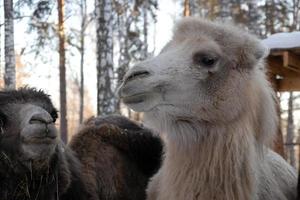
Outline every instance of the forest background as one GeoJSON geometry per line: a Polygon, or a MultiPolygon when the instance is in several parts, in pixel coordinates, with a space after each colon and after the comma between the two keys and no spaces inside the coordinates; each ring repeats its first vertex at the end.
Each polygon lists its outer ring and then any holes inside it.
{"type": "MultiPolygon", "coordinates": [[[[179,19],[185,16],[196,16],[214,20],[230,20],[263,39],[274,33],[300,31],[300,0],[157,0],[0,0],[0,77],[0,88],[16,88],[24,86],[36,87],[50,94],[55,104],[60,109],[60,119],[58,123],[63,141],[67,141],[84,120],[94,115],[105,115],[113,113],[120,113],[136,120],[141,120],[142,115],[134,112],[123,105],[116,96],[116,89],[126,71],[137,62],[156,55],[171,37],[173,24],[179,19]]],[[[299,145],[300,125],[300,94],[295,92],[278,93],[281,109],[281,124],[285,144],[295,143],[299,145]]],[[[293,166],[297,166],[297,153],[294,146],[286,145],[287,159],[293,166]]]]}

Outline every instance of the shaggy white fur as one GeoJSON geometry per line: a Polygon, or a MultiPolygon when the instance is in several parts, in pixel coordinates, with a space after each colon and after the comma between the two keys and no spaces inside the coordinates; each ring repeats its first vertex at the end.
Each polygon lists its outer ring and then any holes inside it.
{"type": "Polygon", "coordinates": [[[267,53],[265,49],[255,37],[229,24],[214,23],[199,19],[187,18],[177,24],[172,39],[157,57],[145,61],[132,68],[126,75],[123,84],[120,88],[120,96],[126,104],[135,110],[145,112],[145,123],[161,132],[166,137],[166,148],[165,157],[162,168],[152,179],[148,188],[148,200],[277,200],[295,199],[297,182],[295,170],[278,155],[268,148],[277,130],[277,114],[275,108],[274,94],[265,76],[263,59],[267,53]]]}

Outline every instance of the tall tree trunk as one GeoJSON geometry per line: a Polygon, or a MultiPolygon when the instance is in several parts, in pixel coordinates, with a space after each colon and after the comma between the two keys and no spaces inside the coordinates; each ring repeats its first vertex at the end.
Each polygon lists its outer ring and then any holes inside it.
{"type": "MultiPolygon", "coordinates": [[[[132,17],[127,15],[127,9],[125,9],[122,13],[118,14],[117,20],[118,24],[118,29],[119,47],[119,51],[120,55],[119,55],[117,72],[118,80],[118,87],[122,82],[123,78],[126,72],[129,68],[130,58],[128,47],[128,39],[127,35],[128,29],[132,20],[132,17]]],[[[116,99],[117,101],[117,107],[120,108],[121,104],[120,99],[116,99]]]]}
{"type": "Polygon", "coordinates": [[[219,12],[219,17],[222,19],[226,19],[230,18],[231,15],[230,6],[231,5],[230,0],[219,0],[220,9],[219,12]]]}
{"type": "Polygon", "coordinates": [[[80,125],[83,121],[84,115],[84,64],[85,46],[85,32],[87,20],[87,11],[86,0],[81,0],[80,6],[82,19],[81,23],[80,38],[80,57],[81,55],[80,62],[80,102],[79,119],[80,125]]]}
{"type": "Polygon", "coordinates": [[[265,13],[266,17],[265,24],[265,35],[272,34],[276,33],[275,32],[275,23],[274,19],[276,15],[275,8],[275,4],[274,0],[266,0],[265,5],[265,13]]]}
{"type": "Polygon", "coordinates": [[[66,78],[65,57],[65,43],[64,22],[64,0],[59,0],[57,1],[58,5],[58,21],[59,19],[58,26],[59,46],[59,66],[60,86],[60,126],[61,138],[66,144],[68,140],[68,136],[67,127],[68,127],[67,122],[67,111],[66,106],[67,108],[66,101],[66,78]]]}
{"type": "MultiPolygon", "coordinates": [[[[2,45],[2,38],[1,25],[0,28],[0,76],[2,73],[2,66],[1,62],[2,58],[2,47],[1,49],[2,45]]],[[[3,88],[2,82],[4,82],[2,80],[4,80],[4,76],[3,79],[1,80],[0,78],[0,88],[3,88]]],[[[0,19],[1,17],[1,12],[0,14],[0,19]]]]}
{"type": "Polygon", "coordinates": [[[5,21],[4,25],[5,29],[5,42],[4,46],[5,52],[5,72],[4,76],[5,88],[14,89],[16,88],[16,78],[15,61],[14,40],[14,29],[13,8],[13,0],[4,0],[4,13],[5,21]]]}
{"type": "Polygon", "coordinates": [[[288,158],[290,162],[291,165],[295,167],[295,155],[293,142],[294,140],[294,127],[293,110],[294,112],[293,105],[293,92],[290,92],[290,94],[288,102],[288,111],[287,128],[287,140],[286,138],[287,146],[288,158]]]}
{"type": "Polygon", "coordinates": [[[194,16],[196,13],[196,11],[198,8],[196,1],[198,0],[189,0],[190,4],[190,10],[191,16],[194,16]]]}
{"type": "Polygon", "coordinates": [[[293,0],[292,13],[292,17],[293,19],[292,24],[290,30],[291,31],[299,30],[297,29],[300,28],[299,24],[300,4],[300,0],[293,0]]]}
{"type": "Polygon", "coordinates": [[[143,41],[144,45],[142,58],[141,59],[143,60],[147,58],[148,56],[148,15],[149,5],[148,1],[144,1],[142,10],[143,14],[143,35],[144,39],[143,41]]]}
{"type": "Polygon", "coordinates": [[[248,6],[248,27],[252,33],[256,34],[257,35],[261,35],[260,30],[261,30],[259,26],[258,21],[260,17],[258,8],[257,4],[257,0],[251,0],[247,2],[248,6]]]}
{"type": "Polygon", "coordinates": [[[97,47],[97,115],[105,115],[113,113],[116,111],[116,102],[114,93],[113,82],[114,71],[113,68],[113,38],[112,34],[113,22],[113,16],[112,1],[108,0],[95,0],[96,25],[97,47]]]}

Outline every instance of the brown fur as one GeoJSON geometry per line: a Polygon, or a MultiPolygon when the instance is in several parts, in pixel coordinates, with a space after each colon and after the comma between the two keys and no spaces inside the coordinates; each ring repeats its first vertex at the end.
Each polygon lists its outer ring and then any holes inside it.
{"type": "Polygon", "coordinates": [[[85,178],[85,184],[92,195],[92,200],[140,200],[145,199],[145,191],[148,180],[157,170],[160,165],[160,160],[162,147],[159,139],[151,135],[150,130],[142,128],[141,126],[121,116],[111,116],[104,118],[92,118],[88,120],[78,133],[72,139],[69,145],[77,154],[83,166],[83,174],[85,178]],[[145,158],[153,163],[145,167],[140,165],[138,152],[151,151],[148,157],[147,153],[144,154],[145,158]],[[153,147],[158,149],[153,151],[147,144],[150,143],[153,147]],[[140,148],[145,148],[145,150],[141,149],[134,152],[135,147],[140,148]],[[154,166],[150,169],[147,169],[151,166],[154,166]],[[137,147],[140,142],[141,146],[137,147]],[[151,156],[154,156],[152,160],[151,156]]]}
{"type": "Polygon", "coordinates": [[[57,134],[54,122],[57,117],[57,112],[52,103],[48,95],[43,92],[30,88],[23,88],[16,90],[0,91],[0,167],[0,200],[7,200],[82,200],[87,199],[88,195],[82,182],[82,177],[80,173],[80,164],[70,149],[64,146],[60,140],[56,138],[57,134]]]}

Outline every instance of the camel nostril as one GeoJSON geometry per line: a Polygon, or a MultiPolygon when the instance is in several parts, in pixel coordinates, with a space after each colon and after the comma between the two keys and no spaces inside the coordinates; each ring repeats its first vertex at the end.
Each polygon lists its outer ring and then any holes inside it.
{"type": "Polygon", "coordinates": [[[128,75],[126,79],[125,77],[125,82],[127,82],[137,78],[143,78],[148,76],[151,74],[147,71],[133,71],[129,76],[128,75]]]}
{"type": "Polygon", "coordinates": [[[34,114],[31,118],[29,122],[31,124],[48,124],[53,123],[53,120],[51,116],[47,113],[36,113],[38,114],[34,114]]]}

